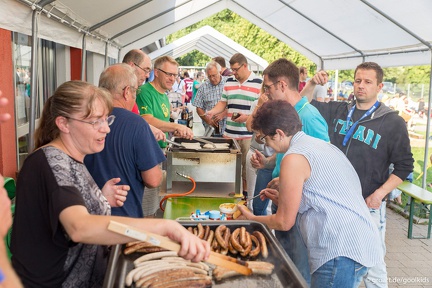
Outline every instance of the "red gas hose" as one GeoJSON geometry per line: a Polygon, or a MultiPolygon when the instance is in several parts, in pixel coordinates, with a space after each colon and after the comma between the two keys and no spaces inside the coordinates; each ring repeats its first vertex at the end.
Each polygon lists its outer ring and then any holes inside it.
{"type": "Polygon", "coordinates": [[[194,191],[196,187],[196,183],[192,177],[176,172],[179,176],[183,177],[190,180],[191,181],[193,185],[192,189],[187,192],[183,193],[175,193],[166,195],[160,202],[160,208],[163,212],[165,210],[163,207],[163,203],[168,199],[174,197],[178,197],[185,196],[190,194],[194,191]]]}

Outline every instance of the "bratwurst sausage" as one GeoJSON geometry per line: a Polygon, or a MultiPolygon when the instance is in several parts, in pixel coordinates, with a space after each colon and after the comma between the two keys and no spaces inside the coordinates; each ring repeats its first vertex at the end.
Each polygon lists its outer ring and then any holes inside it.
{"type": "Polygon", "coordinates": [[[268,256],[268,250],[265,237],[262,233],[258,231],[254,231],[253,234],[258,240],[260,244],[261,250],[261,255],[264,257],[262,258],[267,258],[268,256]]]}

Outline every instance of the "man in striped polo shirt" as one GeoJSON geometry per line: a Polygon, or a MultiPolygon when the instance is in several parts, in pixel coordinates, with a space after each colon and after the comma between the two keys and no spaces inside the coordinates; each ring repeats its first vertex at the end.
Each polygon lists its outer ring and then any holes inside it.
{"type": "Polygon", "coordinates": [[[251,105],[259,98],[262,81],[262,79],[249,70],[246,57],[240,53],[236,53],[231,58],[229,62],[234,75],[227,79],[225,83],[221,100],[216,105],[216,106],[205,114],[210,118],[228,108],[226,126],[223,136],[226,138],[231,138],[236,139],[241,149],[242,155],[242,177],[243,191],[247,191],[246,174],[246,156],[250,145],[253,132],[249,132],[246,127],[246,122],[251,112],[251,105]]]}

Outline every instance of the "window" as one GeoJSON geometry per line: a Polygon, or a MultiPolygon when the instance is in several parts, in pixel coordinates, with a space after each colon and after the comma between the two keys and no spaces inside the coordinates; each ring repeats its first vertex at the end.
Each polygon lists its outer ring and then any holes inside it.
{"type": "MultiPolygon", "coordinates": [[[[18,168],[20,169],[29,152],[28,144],[29,140],[30,103],[31,89],[31,59],[32,49],[31,47],[32,37],[21,33],[13,32],[13,58],[15,74],[15,105],[17,137],[18,161],[18,168]]],[[[37,127],[43,105],[47,98],[52,95],[57,85],[56,81],[55,58],[55,43],[45,40],[40,40],[40,48],[38,64],[39,69],[38,86],[35,115],[37,127]]]]}

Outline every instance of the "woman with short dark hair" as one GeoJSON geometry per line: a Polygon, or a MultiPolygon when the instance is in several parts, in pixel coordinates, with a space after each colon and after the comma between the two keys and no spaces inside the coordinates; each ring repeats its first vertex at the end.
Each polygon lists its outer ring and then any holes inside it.
{"type": "Polygon", "coordinates": [[[295,229],[296,215],[301,235],[307,247],[311,274],[311,287],[358,287],[363,277],[367,272],[367,267],[371,267],[383,259],[383,252],[381,247],[377,228],[373,221],[363,198],[359,179],[352,165],[343,153],[335,146],[319,139],[311,137],[300,130],[302,126],[297,112],[288,102],[279,100],[265,102],[253,117],[252,129],[260,134],[261,139],[278,153],[285,153],[281,166],[279,191],[267,188],[261,191],[261,199],[270,198],[278,207],[276,214],[265,216],[255,216],[244,207],[239,206],[244,218],[261,222],[276,230],[285,230],[295,229]]]}

